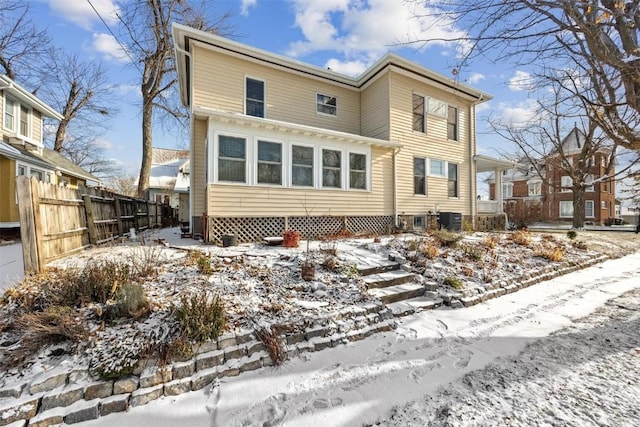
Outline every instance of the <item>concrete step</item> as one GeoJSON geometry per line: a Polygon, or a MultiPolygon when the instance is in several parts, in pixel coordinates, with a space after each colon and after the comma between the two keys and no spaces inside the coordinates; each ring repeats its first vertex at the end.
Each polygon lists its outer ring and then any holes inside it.
{"type": "Polygon", "coordinates": [[[363,279],[367,285],[368,289],[389,287],[406,283],[413,281],[414,275],[413,273],[409,273],[403,270],[393,270],[366,276],[363,279]]]}
{"type": "Polygon", "coordinates": [[[368,293],[373,296],[388,304],[413,298],[418,297],[423,295],[425,291],[423,285],[418,284],[411,282],[413,283],[406,283],[380,288],[369,289],[368,293]]]}
{"type": "Polygon", "coordinates": [[[442,305],[443,302],[441,298],[434,299],[430,297],[422,296],[412,298],[387,304],[387,306],[392,312],[395,317],[399,317],[413,314],[425,310],[434,309],[442,305]]]}

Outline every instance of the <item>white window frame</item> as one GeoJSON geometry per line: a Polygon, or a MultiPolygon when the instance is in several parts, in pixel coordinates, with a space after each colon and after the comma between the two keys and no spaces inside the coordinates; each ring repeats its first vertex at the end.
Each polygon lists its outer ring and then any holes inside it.
{"type": "Polygon", "coordinates": [[[447,140],[452,141],[460,141],[460,111],[459,107],[449,104],[447,110],[447,140]],[[449,138],[449,125],[451,124],[449,121],[449,115],[448,111],[452,108],[455,109],[455,120],[454,127],[455,133],[452,138],[449,138]]]}
{"type": "Polygon", "coordinates": [[[286,166],[285,145],[283,141],[257,136],[254,138],[255,142],[253,147],[254,151],[255,165],[254,171],[255,181],[255,185],[260,186],[281,187],[285,185],[286,166]],[[270,164],[274,164],[274,162],[263,161],[259,160],[259,148],[260,142],[276,144],[280,145],[280,152],[281,156],[280,161],[280,182],[279,184],[259,182],[258,168],[260,163],[270,164]]]}
{"type": "MultiPolygon", "coordinates": [[[[331,190],[339,190],[345,188],[345,151],[338,148],[332,147],[322,146],[319,151],[320,155],[319,157],[320,167],[320,182],[321,188],[331,190]],[[324,174],[325,166],[323,161],[324,157],[323,152],[326,151],[332,151],[340,153],[340,164],[339,168],[340,176],[339,182],[340,182],[339,186],[325,186],[324,181],[324,174]]],[[[337,168],[334,166],[328,166],[327,169],[335,170],[337,168]]]]}
{"type": "Polygon", "coordinates": [[[317,171],[317,163],[318,153],[317,146],[311,144],[301,143],[293,141],[288,144],[289,161],[287,164],[289,169],[289,173],[290,179],[287,183],[289,187],[296,188],[318,188],[317,171]],[[299,147],[307,148],[311,148],[313,152],[313,156],[311,168],[312,172],[312,180],[311,185],[307,186],[293,183],[293,150],[294,146],[299,147]]]}
{"type": "Polygon", "coordinates": [[[251,181],[249,171],[249,166],[250,162],[249,155],[251,147],[249,145],[251,138],[246,135],[229,132],[215,132],[213,152],[213,158],[211,162],[213,169],[211,176],[213,177],[213,182],[218,184],[233,185],[248,185],[251,181]],[[245,182],[237,181],[219,180],[219,163],[220,159],[219,154],[219,142],[221,136],[226,137],[240,138],[245,140],[245,156],[244,160],[245,176],[245,182]]]}
{"type": "Polygon", "coordinates": [[[585,203],[585,218],[593,218],[595,217],[594,206],[594,201],[592,200],[586,200],[585,203]],[[589,212],[590,209],[590,213],[589,212]]]}
{"type": "Polygon", "coordinates": [[[593,192],[595,191],[594,180],[594,175],[589,173],[585,179],[585,191],[588,192],[593,192]]]}
{"type": "Polygon", "coordinates": [[[513,190],[514,186],[513,182],[504,182],[502,185],[503,198],[513,198],[513,190]]]}
{"type": "Polygon", "coordinates": [[[415,215],[417,216],[413,216],[413,228],[421,229],[425,229],[426,219],[424,215],[415,215]]]}
{"type": "Polygon", "coordinates": [[[413,183],[413,196],[421,196],[423,197],[428,195],[428,167],[427,169],[428,163],[429,158],[417,157],[413,157],[412,171],[413,183]],[[415,171],[415,160],[422,161],[423,165],[424,174],[423,179],[424,177],[424,193],[416,192],[415,179],[416,176],[415,171]]]}
{"type": "Polygon", "coordinates": [[[565,175],[561,177],[561,192],[572,192],[572,189],[569,187],[572,187],[573,183],[573,181],[571,177],[567,175],[565,175]]]}
{"type": "Polygon", "coordinates": [[[262,118],[267,118],[267,102],[266,98],[267,88],[267,82],[263,79],[249,75],[244,75],[244,114],[248,116],[262,118]],[[263,115],[259,116],[249,115],[247,112],[247,103],[248,99],[247,88],[247,84],[249,79],[263,83],[263,101],[262,99],[263,107],[263,115]]]}
{"type": "Polygon", "coordinates": [[[370,169],[371,171],[370,162],[370,158],[369,153],[361,151],[351,150],[347,150],[346,162],[347,164],[347,189],[354,191],[369,191],[370,179],[370,169]],[[352,154],[357,155],[361,155],[365,157],[365,168],[364,172],[365,178],[365,188],[351,188],[351,164],[350,159],[352,154]]]}
{"type": "Polygon", "coordinates": [[[609,210],[608,209],[607,201],[603,200],[601,202],[601,209],[605,209],[609,210]]]}
{"type": "Polygon", "coordinates": [[[536,180],[531,180],[527,182],[527,187],[528,191],[527,193],[529,197],[541,196],[542,194],[542,181],[539,179],[534,179],[536,180]]]}
{"type": "Polygon", "coordinates": [[[316,92],[316,114],[329,117],[338,117],[338,96],[328,95],[324,93],[316,92]],[[335,105],[328,104],[325,102],[320,102],[320,97],[325,97],[330,99],[328,100],[334,100],[335,105]],[[333,108],[334,113],[328,113],[324,111],[320,111],[324,108],[329,108],[329,109],[333,108]]]}
{"type": "Polygon", "coordinates": [[[571,201],[560,201],[559,204],[559,209],[558,213],[560,218],[573,218],[573,202],[571,201]],[[565,207],[565,212],[563,215],[563,206],[569,206],[570,208],[570,214],[566,213],[567,209],[565,207]]]}
{"type": "Polygon", "coordinates": [[[33,116],[32,109],[28,106],[19,104],[19,113],[17,121],[17,126],[16,133],[22,137],[30,139],[32,136],[33,131],[32,130],[32,114],[33,116]],[[23,107],[26,111],[26,120],[27,130],[26,134],[22,134],[22,125],[23,107]]]}
{"type": "Polygon", "coordinates": [[[459,199],[460,197],[460,164],[458,163],[450,162],[446,162],[447,174],[446,178],[447,180],[447,195],[449,199],[459,199]],[[455,190],[456,195],[454,196],[449,195],[449,183],[451,180],[449,177],[449,169],[450,165],[455,165],[456,167],[456,178],[455,182],[456,186],[456,192],[455,190]]]}
{"type": "Polygon", "coordinates": [[[18,120],[20,108],[20,103],[16,100],[14,98],[10,97],[5,94],[3,101],[3,107],[2,112],[3,128],[8,131],[16,133],[18,132],[17,128],[19,124],[19,120],[18,120]],[[7,121],[7,108],[9,101],[13,107],[13,112],[8,115],[12,116],[11,121],[7,121]],[[10,123],[11,127],[6,124],[10,123]]]}

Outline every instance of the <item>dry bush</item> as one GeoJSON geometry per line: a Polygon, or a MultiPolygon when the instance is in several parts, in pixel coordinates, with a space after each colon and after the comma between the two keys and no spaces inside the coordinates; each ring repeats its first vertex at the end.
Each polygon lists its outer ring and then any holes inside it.
{"type": "Polygon", "coordinates": [[[421,240],[413,239],[407,241],[407,250],[411,251],[415,251],[419,249],[421,242],[421,240]]]}
{"type": "Polygon", "coordinates": [[[0,349],[0,366],[4,369],[9,369],[21,365],[24,361],[38,353],[42,347],[67,341],[74,343],[83,342],[88,336],[88,332],[76,312],[69,307],[51,306],[42,311],[31,313],[22,313],[6,324],[5,329],[9,332],[16,334],[19,338],[15,345],[0,349]]]}
{"type": "Polygon", "coordinates": [[[466,256],[475,261],[479,261],[483,259],[485,252],[482,248],[472,245],[460,245],[460,249],[464,252],[466,256]]]}
{"type": "Polygon", "coordinates": [[[329,253],[325,253],[325,256],[323,261],[322,266],[329,271],[333,271],[331,272],[337,271],[339,267],[339,263],[337,258],[333,255],[329,253]]]}
{"type": "Polygon", "coordinates": [[[473,276],[474,272],[474,270],[473,269],[469,267],[463,266],[461,269],[462,273],[466,276],[469,277],[473,276]]]}
{"type": "Polygon", "coordinates": [[[134,249],[127,258],[130,266],[131,266],[132,277],[139,278],[141,277],[156,276],[158,267],[162,264],[164,260],[162,246],[144,246],[134,249]]]}
{"type": "Polygon", "coordinates": [[[420,249],[421,253],[426,257],[431,260],[435,259],[439,254],[439,251],[438,247],[432,244],[423,244],[420,249]]]}
{"type": "Polygon", "coordinates": [[[444,229],[430,231],[431,236],[433,236],[442,246],[451,247],[455,247],[457,244],[463,237],[461,234],[449,231],[443,228],[444,229]]]}
{"type": "Polygon", "coordinates": [[[561,247],[552,248],[548,249],[542,248],[535,251],[536,256],[544,258],[550,261],[559,262],[563,260],[564,256],[564,251],[561,247]]]}
{"type": "Polygon", "coordinates": [[[254,332],[256,336],[265,346],[274,365],[278,366],[285,362],[287,358],[287,353],[283,338],[279,337],[274,328],[256,327],[254,332]]]}
{"type": "Polygon", "coordinates": [[[588,248],[588,247],[587,243],[581,240],[575,240],[571,243],[574,248],[582,250],[587,250],[588,248]]]}
{"type": "Polygon", "coordinates": [[[113,320],[120,318],[130,318],[137,319],[146,315],[150,312],[150,305],[143,287],[137,283],[127,283],[121,286],[118,286],[115,292],[115,304],[108,307],[106,313],[108,319],[113,320]]]}
{"type": "Polygon", "coordinates": [[[531,233],[525,230],[520,230],[511,234],[510,239],[515,243],[520,245],[529,247],[532,243],[532,237],[531,233]]]}
{"type": "Polygon", "coordinates": [[[173,311],[179,323],[182,334],[189,339],[196,342],[202,342],[217,339],[224,329],[225,325],[224,308],[223,304],[220,298],[216,296],[211,297],[207,291],[201,291],[188,296],[182,295],[180,299],[180,306],[174,307],[173,311]]]}
{"type": "Polygon", "coordinates": [[[497,245],[498,243],[498,239],[494,236],[488,236],[482,241],[483,245],[490,249],[494,249],[497,245]]]}

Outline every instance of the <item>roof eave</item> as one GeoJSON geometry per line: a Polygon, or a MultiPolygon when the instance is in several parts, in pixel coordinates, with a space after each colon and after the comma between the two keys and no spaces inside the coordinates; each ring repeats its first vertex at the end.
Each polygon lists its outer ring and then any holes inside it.
{"type": "Polygon", "coordinates": [[[36,109],[41,112],[43,116],[59,120],[61,120],[65,117],[59,113],[47,104],[8,77],[0,73],[0,81],[3,84],[0,89],[7,90],[22,101],[28,103],[31,107],[36,109]]]}

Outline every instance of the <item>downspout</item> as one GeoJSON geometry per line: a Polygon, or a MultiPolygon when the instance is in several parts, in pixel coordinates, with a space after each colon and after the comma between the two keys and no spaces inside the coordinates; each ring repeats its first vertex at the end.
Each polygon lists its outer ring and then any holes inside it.
{"type": "Polygon", "coordinates": [[[393,207],[394,224],[397,228],[399,224],[398,219],[397,194],[397,154],[401,151],[401,147],[397,147],[399,148],[394,148],[393,155],[393,207]]]}
{"type": "MultiPolygon", "coordinates": [[[[194,174],[194,159],[193,155],[194,151],[193,149],[194,137],[194,128],[193,109],[189,107],[190,131],[190,140],[189,147],[190,151],[189,178],[189,228],[192,234],[194,231],[194,226],[193,222],[194,214],[194,174]]],[[[174,47],[177,52],[189,58],[192,64],[192,61],[191,53],[183,49],[176,43],[174,43],[174,47]]],[[[192,99],[191,94],[189,94],[189,100],[191,103],[192,99]]],[[[190,81],[193,82],[192,76],[190,75],[190,81]]],[[[190,74],[192,73],[192,67],[190,67],[190,74]]]]}
{"type": "MultiPolygon", "coordinates": [[[[475,102],[469,106],[469,118],[471,125],[469,129],[470,160],[470,176],[469,174],[471,193],[470,204],[471,222],[474,229],[475,229],[476,223],[477,201],[476,200],[478,191],[477,186],[477,176],[475,160],[474,158],[475,154],[476,142],[475,137],[476,133],[475,102]]],[[[482,101],[482,96],[479,96],[478,101],[482,101]]]]}

